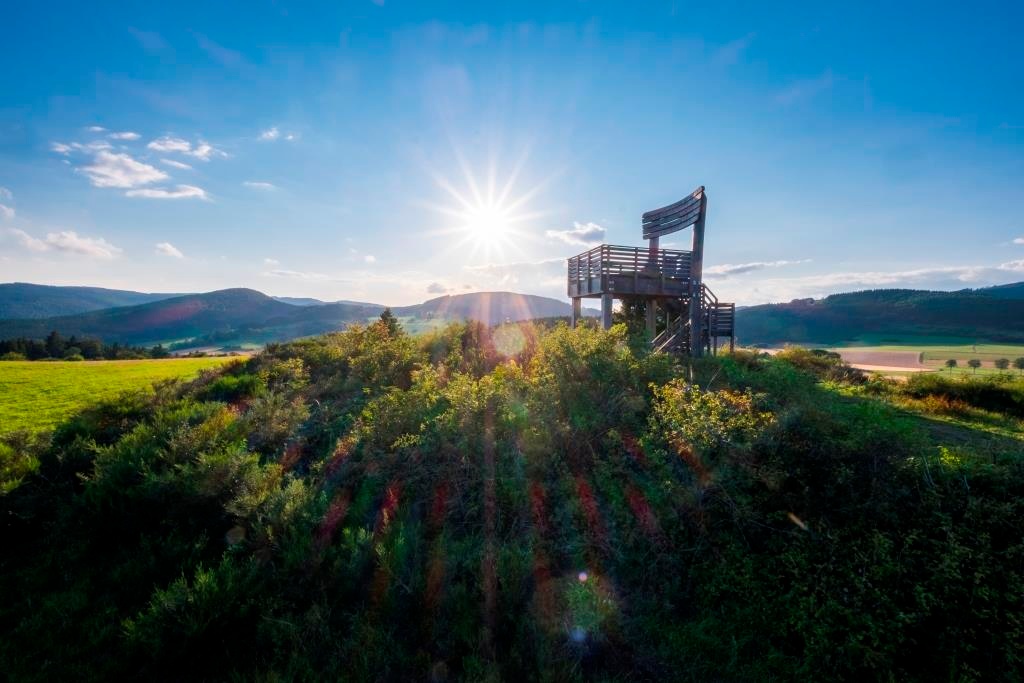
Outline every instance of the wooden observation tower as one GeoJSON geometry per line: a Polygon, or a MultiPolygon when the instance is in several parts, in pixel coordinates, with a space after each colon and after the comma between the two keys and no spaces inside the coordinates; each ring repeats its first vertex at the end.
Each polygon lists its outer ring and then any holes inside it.
{"type": "Polygon", "coordinates": [[[735,305],[719,301],[702,281],[703,248],[707,199],[705,188],[701,186],[685,198],[668,206],[644,213],[642,218],[643,238],[649,240],[648,248],[601,245],[568,260],[568,294],[573,300],[572,323],[574,327],[581,314],[583,297],[601,298],[602,324],[606,330],[611,326],[613,299],[640,300],[646,302],[646,324],[654,349],[697,357],[705,353],[717,353],[720,339],[728,337],[730,351],[734,346],[735,305]],[[659,237],[693,227],[691,251],[659,249],[659,237]],[[657,308],[664,308],[664,329],[658,329],[657,308]]]}

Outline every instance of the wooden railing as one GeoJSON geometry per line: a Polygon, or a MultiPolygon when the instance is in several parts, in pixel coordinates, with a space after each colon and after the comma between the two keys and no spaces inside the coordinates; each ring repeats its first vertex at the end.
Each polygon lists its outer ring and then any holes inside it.
{"type": "Polygon", "coordinates": [[[628,275],[638,274],[682,280],[689,279],[691,270],[691,253],[686,251],[661,249],[652,252],[649,248],[608,245],[601,245],[568,260],[568,278],[571,283],[608,275],[628,275]]]}

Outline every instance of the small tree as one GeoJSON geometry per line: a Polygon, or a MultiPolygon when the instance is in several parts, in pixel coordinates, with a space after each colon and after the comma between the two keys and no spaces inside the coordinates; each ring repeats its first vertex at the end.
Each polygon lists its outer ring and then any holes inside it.
{"type": "Polygon", "coordinates": [[[957,359],[949,359],[945,361],[945,365],[952,373],[952,369],[957,367],[958,363],[957,359]]]}
{"type": "Polygon", "coordinates": [[[399,334],[401,330],[399,321],[394,315],[390,308],[385,308],[383,312],[380,315],[380,320],[386,327],[390,336],[395,336],[399,334]]]}
{"type": "Polygon", "coordinates": [[[1009,368],[1010,362],[1007,358],[1000,358],[994,361],[995,367],[1000,370],[1006,370],[1009,368]]]}
{"type": "Polygon", "coordinates": [[[1024,374],[1024,357],[1017,357],[1013,362],[1013,366],[1020,371],[1021,374],[1024,374]]]}
{"type": "Polygon", "coordinates": [[[969,359],[967,362],[968,366],[971,367],[975,374],[978,368],[981,367],[981,361],[977,359],[969,359]]]}

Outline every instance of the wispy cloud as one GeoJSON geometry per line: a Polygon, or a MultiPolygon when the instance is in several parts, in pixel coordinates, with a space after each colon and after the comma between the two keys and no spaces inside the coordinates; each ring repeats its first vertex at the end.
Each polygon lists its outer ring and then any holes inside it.
{"type": "Polygon", "coordinates": [[[200,48],[216,61],[225,67],[238,68],[246,65],[245,59],[240,52],[223,46],[213,41],[203,34],[195,33],[194,35],[200,48]]]}
{"type": "Polygon", "coordinates": [[[205,200],[208,199],[208,194],[202,188],[190,185],[177,185],[175,189],[161,188],[150,188],[130,190],[125,193],[128,197],[160,199],[190,199],[192,198],[205,200]]]}
{"type": "Polygon", "coordinates": [[[105,132],[106,128],[99,126],[93,125],[95,126],[90,126],[85,129],[89,132],[98,133],[105,132]]]}
{"type": "Polygon", "coordinates": [[[786,105],[815,96],[819,93],[832,87],[833,77],[831,70],[827,70],[817,77],[795,80],[788,86],[777,93],[775,99],[777,103],[786,105]]]}
{"type": "Polygon", "coordinates": [[[1024,237],[1018,237],[1013,240],[1013,243],[1016,244],[1020,245],[1024,245],[1024,237]]]}
{"type": "Polygon", "coordinates": [[[138,133],[130,131],[119,132],[111,133],[108,137],[112,139],[117,140],[132,141],[137,140],[141,137],[138,133]]]}
{"type": "Polygon", "coordinates": [[[155,248],[157,253],[171,257],[180,259],[184,258],[183,253],[177,248],[169,242],[156,243],[155,248]]]}
{"type": "Polygon", "coordinates": [[[574,226],[572,229],[559,231],[555,230],[547,230],[544,235],[549,239],[557,240],[570,245],[590,246],[599,243],[605,238],[606,232],[605,228],[595,223],[591,222],[584,223],[574,222],[574,226]]]}
{"type": "Polygon", "coordinates": [[[151,141],[147,144],[147,148],[159,152],[187,152],[191,150],[191,143],[185,139],[164,136],[151,141]]]}
{"type": "MultiPolygon", "coordinates": [[[[0,218],[7,220],[12,220],[15,216],[15,211],[13,207],[0,203],[0,218]]],[[[13,194],[7,188],[0,186],[0,199],[7,201],[13,200],[13,194]]]]}
{"type": "Polygon", "coordinates": [[[274,269],[262,272],[263,276],[282,278],[315,281],[326,281],[343,282],[343,281],[325,274],[313,272],[308,272],[283,269],[274,269]]]}
{"type": "Polygon", "coordinates": [[[750,33],[742,37],[729,42],[723,45],[713,52],[711,56],[711,62],[716,65],[721,66],[729,66],[738,62],[740,58],[753,41],[755,37],[755,33],[750,33]]]}
{"type": "Polygon", "coordinates": [[[769,262],[752,262],[740,264],[723,264],[709,267],[704,270],[705,275],[725,277],[766,269],[806,263],[810,262],[810,259],[793,261],[789,260],[781,260],[769,262]]]}
{"type": "Polygon", "coordinates": [[[276,125],[262,131],[261,131],[257,139],[260,141],[270,142],[282,139],[286,141],[293,141],[297,139],[297,134],[289,132],[287,133],[282,132],[276,125]]]}
{"type": "Polygon", "coordinates": [[[268,266],[276,266],[280,265],[280,264],[279,260],[271,258],[265,258],[263,261],[264,264],[268,266]]]}
{"type": "Polygon", "coordinates": [[[243,181],[243,186],[258,190],[269,191],[277,189],[277,187],[271,183],[267,182],[259,181],[243,181]]]}
{"type": "Polygon", "coordinates": [[[368,264],[372,264],[376,263],[377,259],[374,255],[367,254],[363,256],[363,261],[368,264]]]}
{"type": "Polygon", "coordinates": [[[101,150],[95,156],[91,165],[81,167],[81,171],[86,174],[95,187],[133,188],[168,178],[166,173],[148,164],[136,160],[126,153],[117,153],[101,150]]]}
{"type": "Polygon", "coordinates": [[[213,157],[227,157],[226,153],[201,140],[194,147],[190,141],[180,138],[169,136],[163,136],[147,143],[147,148],[161,153],[181,153],[207,162],[213,157]]]}
{"type": "Polygon", "coordinates": [[[171,159],[162,158],[160,161],[161,163],[170,167],[182,170],[191,170],[192,166],[186,163],[178,161],[171,159]]]}
{"type": "Polygon", "coordinates": [[[819,297],[839,292],[884,288],[907,288],[941,290],[984,287],[1019,280],[1024,276],[1024,259],[988,266],[945,266],[895,271],[853,271],[784,278],[760,278],[753,280],[722,280],[714,287],[719,298],[745,304],[785,301],[798,298],[819,297]]]}
{"type": "Polygon", "coordinates": [[[99,151],[112,149],[111,144],[105,141],[99,140],[87,143],[83,143],[73,142],[69,144],[58,142],[52,142],[50,146],[51,151],[67,156],[73,152],[90,153],[99,151]]]}
{"type": "Polygon", "coordinates": [[[121,249],[101,238],[93,238],[80,236],[74,231],[49,232],[44,239],[37,238],[21,230],[11,228],[10,232],[23,247],[32,251],[41,252],[55,251],[76,254],[99,259],[112,259],[123,253],[121,249]]]}
{"type": "Polygon", "coordinates": [[[450,288],[445,286],[440,283],[436,282],[430,282],[426,287],[427,293],[434,294],[446,294],[453,290],[450,288]]]}

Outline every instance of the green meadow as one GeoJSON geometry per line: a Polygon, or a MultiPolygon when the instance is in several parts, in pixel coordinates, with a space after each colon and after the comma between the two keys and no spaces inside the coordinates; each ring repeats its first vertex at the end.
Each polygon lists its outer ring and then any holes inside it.
{"type": "Polygon", "coordinates": [[[0,361],[0,433],[24,429],[34,431],[49,429],[84,407],[96,401],[113,398],[126,391],[152,388],[154,383],[177,378],[187,379],[195,376],[204,369],[217,367],[232,359],[223,357],[173,359],[69,362],[63,361],[0,361]]]}

